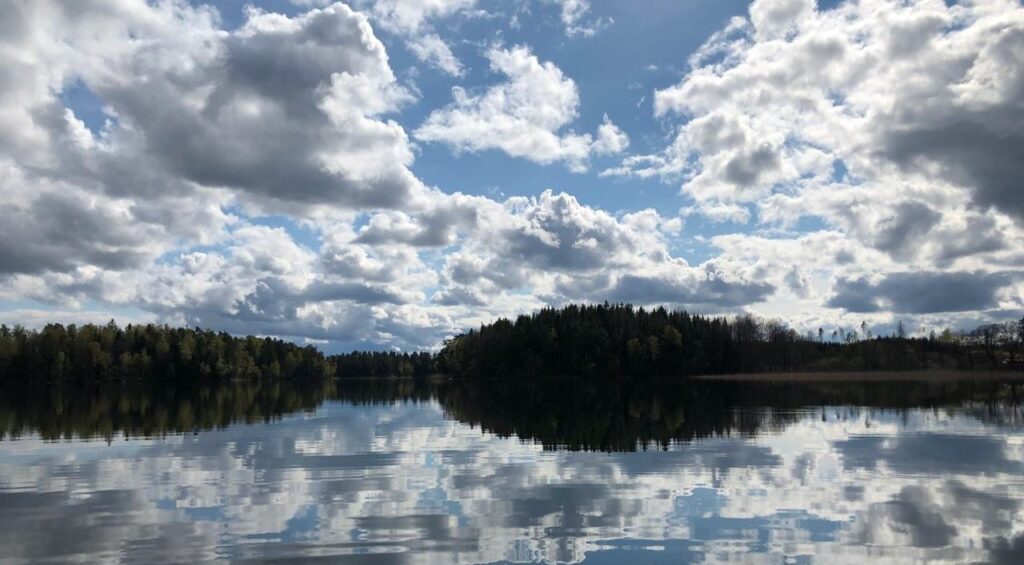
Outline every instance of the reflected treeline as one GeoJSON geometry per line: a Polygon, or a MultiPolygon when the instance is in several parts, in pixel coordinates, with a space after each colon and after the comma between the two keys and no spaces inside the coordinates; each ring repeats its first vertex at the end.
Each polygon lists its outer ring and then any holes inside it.
{"type": "Polygon", "coordinates": [[[510,383],[505,381],[451,383],[438,398],[451,417],[502,436],[513,436],[540,443],[547,449],[618,451],[666,447],[674,443],[719,436],[749,436],[778,430],[807,417],[810,409],[827,406],[868,408],[890,413],[919,409],[938,409],[969,415],[991,425],[1023,425],[1024,421],[1019,406],[1024,384],[1013,382],[847,382],[813,383],[708,381],[628,383],[609,381],[554,381],[510,383]]]}
{"type": "Polygon", "coordinates": [[[632,382],[604,380],[458,381],[431,383],[422,379],[276,379],[188,382],[148,379],[116,384],[70,382],[60,386],[6,386],[0,389],[0,439],[16,438],[33,432],[49,440],[76,437],[151,437],[221,428],[234,423],[268,422],[293,413],[314,410],[326,401],[342,401],[357,405],[437,401],[449,417],[504,437],[516,436],[551,449],[619,451],[667,447],[671,444],[718,436],[748,436],[780,430],[795,422],[815,415],[807,410],[824,406],[869,408],[891,413],[916,409],[936,409],[970,416],[991,425],[1024,426],[1020,406],[1024,383],[991,381],[961,382],[803,382],[655,381],[632,382]]]}
{"type": "Polygon", "coordinates": [[[272,421],[288,414],[317,409],[325,399],[336,396],[336,385],[334,379],[319,378],[315,379],[251,379],[231,381],[171,381],[160,379],[147,379],[115,384],[76,381],[46,386],[4,386],[0,392],[0,439],[15,438],[33,432],[48,440],[93,437],[112,438],[122,435],[133,437],[153,437],[220,428],[235,423],[256,423],[272,421]]]}
{"type": "Polygon", "coordinates": [[[357,405],[384,405],[398,403],[413,403],[428,402],[436,399],[441,392],[442,388],[423,379],[399,378],[350,378],[339,380],[335,394],[330,400],[338,400],[357,405]]]}

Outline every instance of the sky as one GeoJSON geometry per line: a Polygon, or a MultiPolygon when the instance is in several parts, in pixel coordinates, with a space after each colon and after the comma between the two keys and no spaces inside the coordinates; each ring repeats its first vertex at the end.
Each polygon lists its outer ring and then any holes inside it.
{"type": "Polygon", "coordinates": [[[0,322],[36,327],[49,322],[153,322],[279,337],[337,352],[355,349],[431,350],[453,335],[492,320],[574,302],[662,305],[715,315],[748,313],[781,318],[801,332],[871,329],[874,334],[890,332],[899,320],[915,334],[1018,318],[1024,314],[1024,8],[1020,0],[814,0],[605,0],[361,0],[169,1],[117,0],[0,0],[0,322]]]}

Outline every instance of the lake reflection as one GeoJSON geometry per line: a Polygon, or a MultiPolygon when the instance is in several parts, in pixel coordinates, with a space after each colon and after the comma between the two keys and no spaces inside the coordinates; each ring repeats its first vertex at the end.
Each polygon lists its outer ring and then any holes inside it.
{"type": "Polygon", "coordinates": [[[0,561],[168,562],[214,560],[340,560],[357,563],[521,563],[525,562],[652,563],[735,561],[772,563],[949,561],[1020,563],[1024,558],[1024,435],[1016,385],[1000,383],[785,384],[689,383],[673,386],[566,383],[523,385],[437,385],[380,382],[243,384],[191,389],[142,384],[117,390],[77,389],[46,395],[30,391],[5,391],[0,405],[0,561]]]}

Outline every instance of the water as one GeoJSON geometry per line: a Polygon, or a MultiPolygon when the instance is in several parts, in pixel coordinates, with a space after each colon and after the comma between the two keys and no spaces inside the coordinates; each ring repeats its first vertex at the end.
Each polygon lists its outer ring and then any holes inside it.
{"type": "Polygon", "coordinates": [[[788,384],[708,383],[673,386],[564,383],[560,384],[470,386],[369,382],[178,387],[143,385],[115,390],[7,391],[0,401],[0,562],[196,562],[208,560],[340,560],[353,563],[662,563],[740,561],[753,563],[1024,562],[1024,431],[1018,399],[1024,385],[997,383],[788,384]]]}

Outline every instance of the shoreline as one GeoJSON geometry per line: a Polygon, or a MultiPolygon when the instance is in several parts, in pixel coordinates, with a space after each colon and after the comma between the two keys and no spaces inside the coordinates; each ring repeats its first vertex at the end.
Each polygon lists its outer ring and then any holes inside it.
{"type": "Polygon", "coordinates": [[[988,381],[1024,381],[1024,372],[1009,371],[912,370],[914,371],[860,371],[838,372],[791,372],[706,375],[690,377],[694,379],[709,381],[758,382],[895,382],[900,381],[923,382],[988,381]]]}

